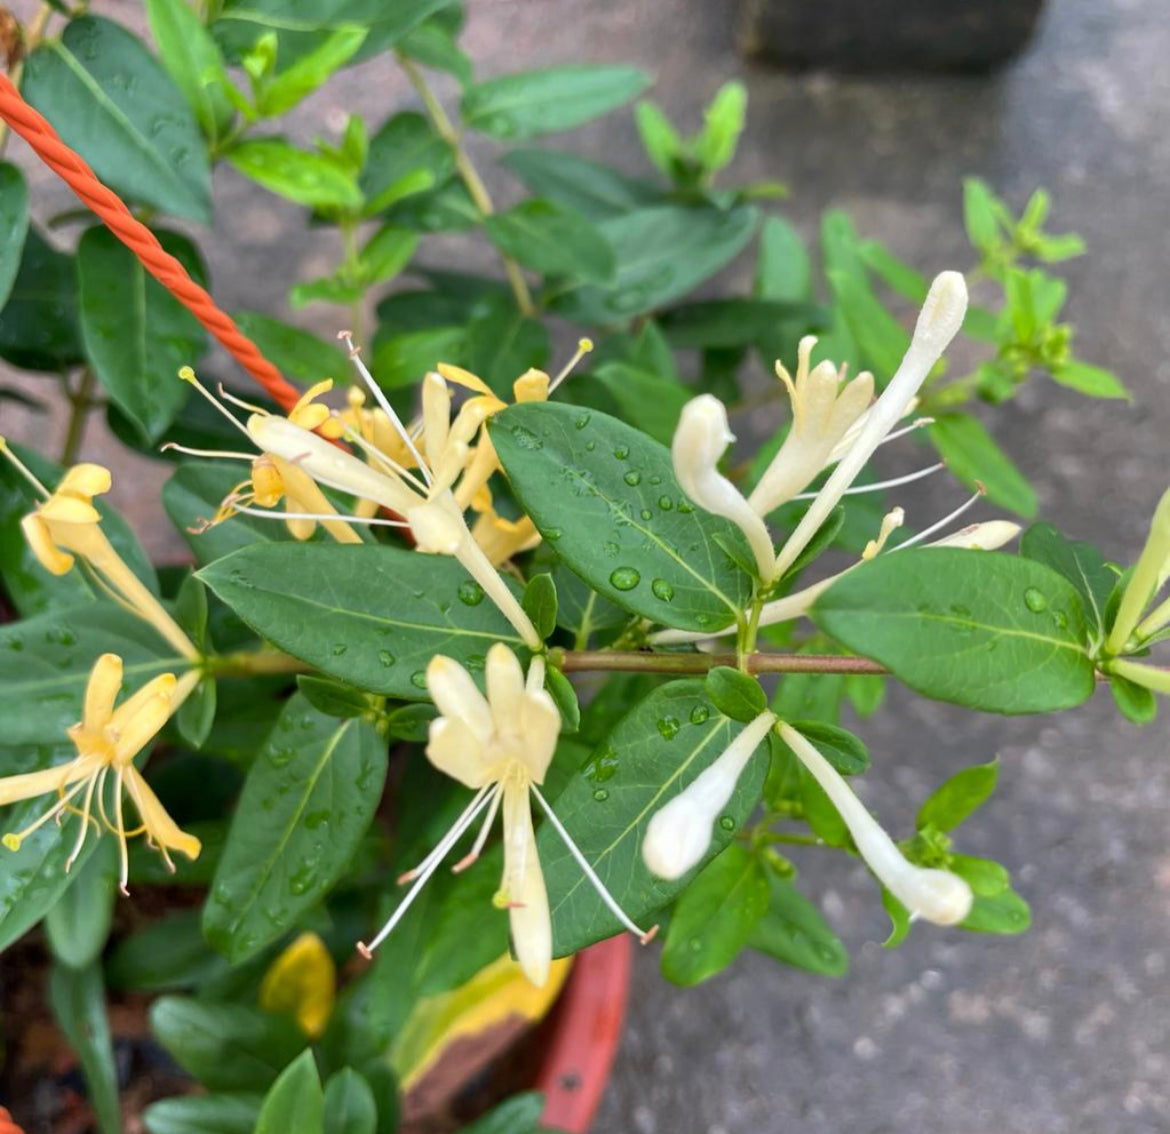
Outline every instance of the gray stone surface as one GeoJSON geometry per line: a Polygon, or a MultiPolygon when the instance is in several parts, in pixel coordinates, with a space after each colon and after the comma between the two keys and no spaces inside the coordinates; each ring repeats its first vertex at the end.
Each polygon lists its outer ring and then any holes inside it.
{"type": "MultiPolygon", "coordinates": [[[[949,772],[1000,752],[1004,765],[998,797],[964,832],[963,849],[1002,859],[1034,906],[1034,929],[1024,938],[1002,940],[921,928],[899,953],[879,948],[886,927],[874,885],[858,867],[812,850],[800,858],[804,883],[855,953],[851,975],[829,983],[751,956],[696,991],[678,992],[657,977],[653,949],[640,956],[625,1045],[596,1129],[601,1134],[815,1134],[945,1131],[949,1134],[1142,1134],[1170,1130],[1170,850],[1165,836],[1170,777],[1164,722],[1141,731],[1119,720],[1106,694],[1080,710],[1045,719],[1000,720],[926,703],[897,692],[863,731],[876,759],[865,786],[867,803],[895,830],[907,831],[919,799],[949,772]]],[[[1038,380],[1017,403],[990,416],[995,433],[1037,486],[1045,516],[1124,559],[1136,553],[1156,497],[1170,480],[1170,316],[1166,296],[1170,256],[1169,13],[1163,0],[1055,0],[1033,51],[998,78],[842,79],[745,67],[734,50],[734,3],[473,0],[468,47],[486,74],[569,60],[630,60],[658,72],[657,99],[691,123],[722,80],[738,73],[750,87],[750,126],[733,175],[784,178],[794,187],[788,214],[810,235],[825,207],[848,208],[860,227],[927,272],[970,262],[961,230],[960,177],[978,173],[1019,204],[1038,183],[1055,193],[1054,228],[1082,231],[1092,252],[1067,270],[1082,354],[1117,369],[1135,393],[1133,406],[1090,402],[1038,380]]],[[[227,305],[280,312],[286,282],[328,266],[330,238],[299,229],[300,210],[256,198],[229,170],[216,175],[220,225],[207,247],[217,294],[227,305]]],[[[361,68],[296,115],[306,134],[357,108],[375,121],[407,97],[386,61],[361,68]]],[[[619,115],[557,143],[641,169],[630,119],[619,115]]],[[[153,485],[122,476],[118,496],[160,554],[176,548],[159,519],[153,485]]],[[[913,521],[925,522],[956,503],[955,487],[938,481],[906,497],[913,521]]],[[[5,429],[51,438],[53,426],[4,407],[5,429]]],[[[337,329],[332,312],[312,307],[299,317],[323,332],[337,329]]],[[[86,453],[107,460],[115,448],[96,430],[86,453]]],[[[906,450],[885,457],[889,470],[916,467],[906,450]]],[[[69,203],[61,189],[48,188],[42,212],[69,203]]],[[[137,6],[112,1],[95,6],[122,16],[137,6]]],[[[445,254],[478,260],[459,245],[445,254]]]]}

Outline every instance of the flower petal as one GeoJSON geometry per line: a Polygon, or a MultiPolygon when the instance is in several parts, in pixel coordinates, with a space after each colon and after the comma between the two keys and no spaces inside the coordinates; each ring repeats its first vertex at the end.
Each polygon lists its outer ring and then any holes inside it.
{"type": "Polygon", "coordinates": [[[123,663],[120,657],[112,653],[107,653],[100,656],[91,670],[86,689],[82,724],[85,730],[92,733],[99,733],[111,719],[115,701],[123,683],[123,663]]]}
{"type": "Polygon", "coordinates": [[[513,944],[518,961],[529,980],[537,986],[543,986],[548,978],[552,950],[551,921],[547,895],[537,851],[527,787],[513,780],[505,785],[503,806],[505,871],[505,887],[510,905],[510,922],[513,944]]]}
{"type": "Polygon", "coordinates": [[[486,766],[483,756],[483,747],[473,732],[462,720],[446,717],[441,717],[431,722],[426,753],[433,766],[438,770],[473,789],[478,789],[486,783],[486,766]]]}
{"type": "Polygon", "coordinates": [[[491,740],[495,730],[491,710],[487,701],[466,669],[455,661],[442,655],[436,655],[427,666],[426,676],[427,687],[442,716],[462,722],[482,745],[491,740]]]}
{"type": "Polygon", "coordinates": [[[179,851],[192,861],[198,857],[201,851],[201,843],[198,838],[182,831],[169,815],[155,793],[132,763],[124,768],[125,782],[146,829],[147,835],[162,848],[179,851]]]}
{"type": "Polygon", "coordinates": [[[91,764],[83,759],[74,759],[67,764],[57,765],[47,769],[0,778],[0,807],[57,791],[82,778],[92,770],[91,764]]]}
{"type": "Polygon", "coordinates": [[[102,466],[91,463],[79,463],[68,470],[59,485],[56,491],[89,497],[104,494],[110,490],[112,479],[109,470],[102,466]]]}
{"type": "Polygon", "coordinates": [[[521,731],[521,703],[525,690],[524,674],[517,656],[505,645],[497,642],[488,650],[485,666],[485,675],[488,699],[497,733],[515,735],[521,731]]]}
{"type": "Polygon", "coordinates": [[[21,528],[30,550],[42,567],[53,575],[62,576],[70,571],[74,563],[74,557],[58,548],[45,521],[38,514],[34,513],[24,517],[21,521],[21,528]]]}

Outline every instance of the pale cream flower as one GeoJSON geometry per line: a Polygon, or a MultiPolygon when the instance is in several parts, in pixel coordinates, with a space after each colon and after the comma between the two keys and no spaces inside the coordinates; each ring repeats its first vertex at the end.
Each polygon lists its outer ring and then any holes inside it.
{"type": "Polygon", "coordinates": [[[1105,644],[1106,653],[1115,654],[1124,653],[1133,637],[1139,642],[1151,636],[1170,621],[1170,598],[1138,625],[1143,613],[1170,577],[1170,489],[1161,498],[1155,510],[1147,540],[1122,597],[1114,622],[1105,644]]]}

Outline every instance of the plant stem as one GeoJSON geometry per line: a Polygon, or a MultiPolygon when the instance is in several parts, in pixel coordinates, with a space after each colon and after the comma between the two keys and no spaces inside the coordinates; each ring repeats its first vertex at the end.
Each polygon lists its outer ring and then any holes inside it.
{"type": "Polygon", "coordinates": [[[206,660],[207,671],[217,677],[238,677],[306,673],[312,672],[312,667],[296,658],[276,650],[265,649],[256,651],[241,651],[225,654],[209,656],[206,660]]]}
{"type": "Polygon", "coordinates": [[[86,367],[81,370],[76,390],[69,390],[66,382],[66,390],[71,409],[66,433],[62,447],[60,463],[65,466],[70,466],[76,461],[83,439],[88,413],[95,403],[94,394],[94,376],[92,370],[86,367]]]}
{"type": "MultiPolygon", "coordinates": [[[[52,5],[44,2],[27,28],[23,38],[23,55],[9,70],[9,76],[13,84],[19,88],[26,58],[38,44],[43,36],[47,25],[53,13],[52,5]]],[[[4,156],[9,136],[7,122],[0,120],[0,157],[4,156]]]]}
{"type": "MultiPolygon", "coordinates": [[[[708,670],[720,666],[736,667],[741,660],[736,653],[702,654],[605,650],[592,651],[566,650],[551,659],[565,673],[596,671],[649,672],[681,674],[705,674],[708,670]]],[[[865,658],[837,655],[750,653],[743,658],[742,670],[750,674],[783,673],[816,673],[882,675],[891,672],[876,662],[865,658]]]]}
{"type": "MultiPolygon", "coordinates": [[[[438,134],[452,149],[458,171],[474,203],[484,217],[492,215],[495,210],[489,193],[464,146],[461,135],[428,85],[422,73],[408,57],[398,54],[399,64],[419,96],[438,134]]],[[[520,312],[527,317],[534,315],[534,306],[528,286],[518,265],[513,259],[501,252],[500,257],[520,312]]]]}

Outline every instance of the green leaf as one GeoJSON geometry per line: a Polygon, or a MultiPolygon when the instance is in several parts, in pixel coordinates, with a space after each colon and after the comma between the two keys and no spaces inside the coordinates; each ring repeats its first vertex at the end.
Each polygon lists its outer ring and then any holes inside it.
{"type": "Polygon", "coordinates": [[[549,669],[546,674],[546,688],[554,700],[562,718],[562,734],[576,733],[580,727],[581,712],[576,692],[571,682],[559,669],[549,669]]]}
{"type": "Polygon", "coordinates": [[[812,310],[805,306],[765,299],[736,298],[717,300],[702,300],[681,305],[662,313],[661,327],[670,343],[675,348],[720,348],[748,346],[771,333],[782,320],[795,317],[802,310],[812,310]]]}
{"type": "Polygon", "coordinates": [[[749,723],[767,709],[767,698],[758,681],[747,674],[728,666],[718,666],[709,670],[704,683],[706,694],[722,714],[742,723],[749,723]]]}
{"type": "Polygon", "coordinates": [[[857,251],[862,261],[889,287],[895,292],[916,305],[922,305],[928,293],[929,284],[925,277],[915,269],[894,257],[884,246],[875,241],[865,241],[858,246],[857,251]]]}
{"type": "Polygon", "coordinates": [[[1050,372],[1053,379],[1058,383],[1093,398],[1132,400],[1132,395],[1116,375],[1109,371],[1077,360],[1072,360],[1059,366],[1053,367],[1050,372]]]}
{"type": "Polygon", "coordinates": [[[435,18],[421,24],[399,41],[398,52],[430,68],[447,72],[453,75],[462,86],[471,81],[473,74],[472,62],[457,46],[456,31],[446,26],[440,18],[435,18]]]}
{"type": "Polygon", "coordinates": [[[358,260],[358,276],[363,288],[390,280],[403,270],[413,256],[418,244],[419,236],[415,231],[391,224],[386,224],[381,227],[362,248],[358,260]]]}
{"type": "Polygon", "coordinates": [[[202,748],[214,724],[217,699],[217,686],[213,677],[204,677],[180,707],[174,718],[176,726],[182,739],[193,748],[198,749],[202,748]]]}
{"type": "Polygon", "coordinates": [[[299,1134],[324,1134],[324,1098],[312,1051],[307,1049],[284,1070],[268,1092],[262,1105],[255,1129],[255,1134],[287,1134],[294,1130],[299,1134]]]}
{"type": "Polygon", "coordinates": [[[728,264],[746,245],[757,228],[758,211],[746,205],[724,212],[711,208],[676,205],[663,205],[634,211],[599,223],[599,229],[617,255],[617,274],[609,287],[583,286],[557,296],[550,305],[556,313],[579,323],[604,325],[631,318],[664,305],[685,294],[728,264]]]}
{"type": "Polygon", "coordinates": [[[862,353],[862,360],[867,368],[873,371],[880,389],[896,371],[910,343],[910,335],[875,296],[863,274],[854,275],[839,271],[828,271],[827,276],[833,292],[849,329],[862,353]]]}
{"type": "Polygon", "coordinates": [[[313,709],[301,694],[289,699],[272,733],[248,774],[203,918],[206,940],[236,963],[252,955],[289,928],[330,889],[349,862],[371,821],[379,801],[387,767],[387,748],[370,725],[356,719],[338,720],[313,709]]]}
{"type": "Polygon", "coordinates": [[[1105,613],[1109,598],[1118,578],[1117,571],[1106,564],[1103,554],[1088,542],[1068,540],[1050,522],[1030,525],[1021,538],[1020,554],[1050,567],[1070,582],[1080,595],[1087,613],[1091,633],[1103,638],[1106,628],[1105,613]]]}
{"type": "Polygon", "coordinates": [[[796,302],[810,300],[812,295],[811,263],[803,242],[794,228],[782,218],[770,216],[765,219],[761,228],[757,257],[754,294],[762,299],[796,302]]]}
{"type": "Polygon", "coordinates": [[[478,302],[468,325],[464,348],[467,367],[482,378],[492,389],[505,398],[511,398],[513,382],[531,367],[542,368],[548,360],[550,335],[541,321],[525,316],[516,309],[510,294],[498,293],[478,302]]]}
{"type": "Polygon", "coordinates": [[[522,596],[522,607],[531,620],[541,638],[547,639],[556,628],[558,603],[556,587],[551,574],[541,572],[529,579],[522,596]]]}
{"type": "Polygon", "coordinates": [[[80,1062],[85,1078],[87,1096],[101,1134],[122,1134],[117,1075],[100,967],[94,965],[79,971],[55,964],[49,973],[49,1000],[57,1023],[80,1062]]]}
{"type": "Polygon", "coordinates": [[[227,129],[233,116],[232,105],[225,92],[230,85],[218,47],[186,0],[145,0],[152,35],[157,45],[162,64],[189,104],[205,136],[215,139],[227,129]]]}
{"type": "Polygon", "coordinates": [[[730,163],[736,151],[737,145],[745,124],[747,103],[747,90],[741,82],[731,80],[721,88],[706,111],[704,128],[694,142],[695,155],[708,175],[712,175],[730,163]]]}
{"type": "Polygon", "coordinates": [[[628,178],[607,166],[571,154],[542,149],[515,149],[503,155],[500,163],[522,181],[532,194],[555,201],[572,208],[584,216],[595,221],[611,218],[661,202],[662,194],[656,187],[628,178]]]}
{"type": "Polygon", "coordinates": [[[615,401],[624,421],[635,426],[663,445],[669,446],[683,408],[693,395],[693,391],[671,378],[665,378],[625,362],[614,361],[602,364],[594,370],[592,376],[604,385],[615,401]]]}
{"type": "Polygon", "coordinates": [[[746,944],[769,905],[769,880],[759,859],[744,847],[733,844],[716,857],[690,884],[674,907],[661,956],[662,974],[676,984],[691,986],[699,983],[725,968],[746,944]]]}
{"type": "Polygon", "coordinates": [[[368,34],[368,28],[354,26],[336,29],[325,36],[313,50],[297,59],[292,65],[281,71],[262,87],[256,108],[263,117],[274,117],[285,113],[322,85],[338,70],[346,64],[362,45],[368,34]]]}
{"type": "Polygon", "coordinates": [[[198,1096],[180,1096],[161,1100],[148,1106],[143,1113],[143,1121],[150,1134],[253,1134],[262,1099],[260,1094],[214,1094],[198,1096]]]}
{"type": "MultiPolygon", "coordinates": [[[[195,364],[206,349],[207,337],[199,322],[149,274],[130,250],[104,226],[96,226],[83,233],[77,252],[81,324],[87,355],[96,374],[114,402],[139,426],[148,441],[155,442],[170,424],[190,394],[190,388],[176,377],[180,366],[195,364]]],[[[176,233],[158,232],[162,247],[187,265],[197,277],[203,274],[195,246],[176,233]]]]}
{"type": "Polygon", "coordinates": [[[356,1070],[347,1067],[331,1076],[325,1086],[323,1134],[377,1134],[377,1108],[373,1093],[368,1083],[356,1070]]]}
{"type": "Polygon", "coordinates": [[[1115,703],[1122,714],[1133,723],[1140,726],[1150,723],[1156,718],[1158,707],[1156,695],[1150,690],[1118,675],[1114,674],[1110,676],[1110,688],[1115,703]]]}
{"type": "Polygon", "coordinates": [[[414,385],[427,372],[434,369],[437,363],[460,355],[464,349],[467,334],[462,326],[432,328],[387,336],[380,333],[375,341],[375,350],[372,369],[379,383],[385,390],[414,385]]]}
{"type": "Polygon", "coordinates": [[[106,944],[112,919],[118,870],[117,845],[113,839],[103,837],[82,866],[73,868],[76,876],[55,904],[48,910],[45,921],[46,932],[54,957],[65,966],[76,970],[85,969],[96,961],[106,944]]]}
{"type": "Polygon", "coordinates": [[[965,879],[976,896],[987,897],[995,897],[1010,886],[1010,876],[1008,871],[1000,864],[992,860],[959,854],[949,854],[946,863],[947,869],[965,879]]]}
{"type": "Polygon", "coordinates": [[[45,41],[28,57],[22,87],[23,96],[51,122],[66,144],[78,151],[102,181],[118,192],[174,215],[209,224],[211,217],[210,173],[205,147],[195,118],[181,91],[138,39],[116,23],[95,15],[71,19],[60,38],[45,41]]]}
{"type": "Polygon", "coordinates": [[[0,356],[15,366],[30,370],[59,371],[82,360],[82,349],[78,312],[77,284],[73,257],[56,251],[34,228],[30,226],[25,237],[18,271],[0,316],[0,356]]]}
{"type": "Polygon", "coordinates": [[[183,1069],[212,1091],[266,1091],[285,1067],[304,1047],[304,1036],[290,1018],[271,1015],[241,1004],[201,1001],[189,998],[168,996],[156,1000],[150,1011],[151,1028],[156,1038],[183,1069]]]}
{"type": "Polygon", "coordinates": [[[916,818],[916,829],[921,830],[928,826],[932,826],[939,831],[948,832],[959,826],[990,797],[996,786],[999,768],[998,758],[986,764],[976,765],[962,770],[945,781],[922,805],[916,818]]]}
{"type": "Polygon", "coordinates": [[[965,178],[963,184],[964,222],[968,238],[973,246],[985,254],[995,249],[1001,241],[998,213],[1002,206],[997,209],[997,200],[987,184],[977,178],[965,178]]]}
{"type": "Polygon", "coordinates": [[[607,283],[613,278],[616,264],[614,252],[599,229],[579,213],[565,205],[541,198],[531,198],[504,212],[487,217],[485,221],[488,236],[500,251],[532,270],[545,275],[560,275],[596,283],[607,283]]]}
{"type": "Polygon", "coordinates": [[[22,173],[18,167],[8,162],[0,163],[0,308],[4,307],[12,291],[20,266],[29,222],[28,209],[28,190],[22,173]]]}
{"type": "Polygon", "coordinates": [[[503,138],[525,138],[569,129],[606,114],[636,97],[650,85],[651,78],[638,68],[619,66],[566,66],[502,76],[470,85],[463,93],[462,114],[466,125],[471,129],[503,138]]]}
{"type": "Polygon", "coordinates": [[[297,687],[312,707],[327,716],[345,719],[360,717],[370,714],[374,698],[360,690],[334,680],[300,673],[297,677],[297,687]]]}
{"type": "Polygon", "coordinates": [[[462,1128],[458,1134],[540,1134],[537,1128],[544,1105],[543,1096],[535,1092],[529,1092],[514,1097],[494,1108],[491,1112],[470,1125],[462,1128]]]}
{"type": "Polygon", "coordinates": [[[1024,517],[1034,516],[1037,510],[1036,496],[1026,479],[1006,454],[1002,451],[977,419],[965,414],[941,414],[927,431],[932,443],[953,474],[972,489],[979,483],[983,484],[991,501],[1024,517]]]}
{"type": "Polygon", "coordinates": [[[826,976],[839,977],[848,973],[849,961],[847,949],[825,921],[816,906],[800,893],[790,881],[771,871],[768,876],[769,894],[768,908],[753,929],[746,942],[748,946],[791,966],[826,976]]]}
{"type": "Polygon", "coordinates": [[[425,697],[425,665],[440,652],[472,668],[481,667],[488,648],[496,640],[520,647],[516,632],[454,558],[424,555],[390,546],[320,544],[254,545],[205,567],[198,576],[252,628],[284,650],[337,679],[371,691],[409,699],[425,697]],[[323,636],[319,629],[327,622],[330,633],[323,636]]]}
{"type": "Polygon", "coordinates": [[[151,922],[117,943],[106,963],[107,979],[112,989],[135,992],[157,992],[198,986],[211,977],[223,974],[229,968],[225,959],[206,945],[201,932],[201,915],[197,909],[170,914],[160,920],[151,922]]]}
{"type": "MultiPolygon", "coordinates": [[[[556,813],[586,858],[626,913],[638,923],[645,920],[683,891],[701,867],[723,850],[757,803],[766,765],[760,756],[749,763],[720,819],[713,826],[711,847],[700,865],[681,879],[669,882],[652,875],[642,862],[640,845],[651,816],[678,794],[719,757],[743,727],[716,712],[704,694],[701,680],[682,680],[660,686],[618,720],[578,775],[572,778],[555,803],[556,813]]],[[[555,956],[566,955],[620,931],[620,927],[549,823],[538,832],[538,848],[551,904],[555,956]]]]}
{"type": "Polygon", "coordinates": [[[363,204],[363,197],[354,180],[327,157],[297,149],[278,138],[261,138],[242,142],[232,148],[226,158],[240,173],[276,194],[301,205],[317,208],[357,209],[363,204]]]}
{"type": "Polygon", "coordinates": [[[339,384],[349,376],[350,365],[344,352],[334,345],[322,340],[310,332],[257,312],[244,311],[234,313],[235,320],[240,328],[285,375],[292,380],[312,384],[329,377],[339,384]]]}
{"type": "MultiPolygon", "coordinates": [[[[836,770],[843,775],[856,775],[865,772],[871,763],[867,747],[861,739],[847,730],[836,725],[820,720],[789,719],[788,723],[812,743],[831,765],[836,770]]],[[[788,750],[787,745],[777,736],[777,741],[783,749],[788,750]]]]}
{"type": "Polygon", "coordinates": [[[677,162],[683,154],[684,146],[679,134],[665,113],[654,102],[644,101],[638,103],[635,109],[635,121],[644,151],[653,165],[669,178],[674,179],[677,162]]]}
{"type": "Polygon", "coordinates": [[[911,549],[870,561],[836,583],[817,600],[810,615],[818,626],[855,652],[886,664],[901,680],[924,695],[980,709],[1008,714],[1050,711],[1079,704],[1093,694],[1095,667],[1084,651],[1085,615],[1080,596],[1070,583],[1049,568],[1027,559],[990,552],[930,548],[911,549]]]}
{"type": "Polygon", "coordinates": [[[118,654],[124,661],[125,696],[156,675],[166,672],[181,673],[190,666],[147,623],[111,604],[88,603],[55,611],[0,628],[0,686],[5,690],[0,702],[0,736],[7,745],[60,744],[68,728],[80,719],[84,691],[94,660],[105,651],[118,654]]]}
{"type": "Polygon", "coordinates": [[[423,115],[413,111],[398,113],[387,119],[370,140],[368,157],[359,184],[368,201],[366,211],[371,214],[381,211],[404,197],[444,184],[454,171],[454,157],[450,145],[437,134],[423,115]]]}
{"type": "Polygon", "coordinates": [[[672,627],[715,630],[734,621],[751,592],[751,580],[716,543],[717,534],[739,547],[743,535],[727,521],[693,508],[676,482],[668,450],[609,415],[556,403],[511,406],[491,422],[491,437],[519,502],[560,557],[599,593],[631,611],[672,627]]]}
{"type": "Polygon", "coordinates": [[[961,924],[961,928],[976,932],[1000,935],[1015,935],[1026,931],[1031,923],[1031,912],[1027,901],[1010,888],[992,897],[976,896],[971,911],[961,924]]]}

